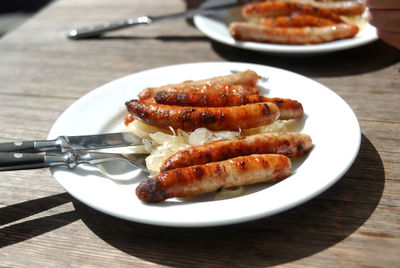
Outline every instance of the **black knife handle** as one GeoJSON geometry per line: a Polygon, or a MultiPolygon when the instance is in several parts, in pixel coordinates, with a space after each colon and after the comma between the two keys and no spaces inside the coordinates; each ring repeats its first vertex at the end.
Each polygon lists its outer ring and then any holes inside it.
{"type": "Polygon", "coordinates": [[[56,151],[60,152],[63,149],[67,151],[71,148],[67,142],[66,142],[64,137],[60,137],[54,140],[47,140],[25,141],[20,141],[14,142],[0,143],[0,152],[15,152],[34,153],[52,151],[56,151]]]}
{"type": "Polygon", "coordinates": [[[14,142],[0,143],[0,152],[23,152],[21,151],[28,152],[35,152],[34,143],[33,141],[23,141],[19,142],[14,142]]]}
{"type": "Polygon", "coordinates": [[[23,169],[42,168],[47,166],[45,163],[45,155],[43,154],[21,153],[17,152],[9,153],[0,152],[0,171],[19,170],[23,169]]]}

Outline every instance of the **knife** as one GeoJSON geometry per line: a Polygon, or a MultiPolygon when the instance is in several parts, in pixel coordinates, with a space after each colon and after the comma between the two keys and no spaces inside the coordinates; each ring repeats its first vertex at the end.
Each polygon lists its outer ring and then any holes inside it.
{"type": "Polygon", "coordinates": [[[98,36],[106,32],[120,29],[141,24],[148,24],[161,22],[170,20],[183,18],[186,19],[194,17],[196,15],[208,15],[213,13],[219,10],[232,8],[235,7],[240,6],[247,2],[242,0],[232,3],[222,5],[206,7],[202,7],[186,10],[188,11],[166,15],[155,17],[157,16],[141,16],[136,18],[132,18],[120,21],[102,24],[89,27],[80,28],[71,30],[67,33],[67,37],[71,39],[78,39],[96,36],[98,36]]]}
{"type": "Polygon", "coordinates": [[[20,141],[14,142],[0,143],[0,152],[14,152],[27,153],[50,152],[58,152],[63,153],[82,150],[93,150],[111,148],[128,146],[143,145],[142,139],[129,132],[120,132],[118,133],[112,133],[93,135],[71,136],[61,136],[53,140],[20,141]]]}

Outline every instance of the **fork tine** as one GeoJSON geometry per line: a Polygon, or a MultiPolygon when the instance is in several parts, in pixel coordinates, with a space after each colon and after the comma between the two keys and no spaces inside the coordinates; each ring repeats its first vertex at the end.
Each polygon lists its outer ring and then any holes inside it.
{"type": "Polygon", "coordinates": [[[121,154],[121,158],[122,157],[126,159],[133,164],[144,170],[148,171],[146,164],[145,159],[148,155],[149,154],[121,154]]]}

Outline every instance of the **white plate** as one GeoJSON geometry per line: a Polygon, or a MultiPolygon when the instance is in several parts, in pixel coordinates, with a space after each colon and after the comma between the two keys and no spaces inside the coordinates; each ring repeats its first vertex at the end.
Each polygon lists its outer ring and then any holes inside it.
{"type": "MultiPolygon", "coordinates": [[[[234,20],[237,20],[237,16],[233,16],[231,11],[223,10],[225,11],[219,11],[211,16],[198,15],[194,17],[194,23],[199,30],[212,39],[230,46],[256,51],[283,54],[314,54],[332,52],[357,47],[371,42],[378,39],[375,26],[368,24],[353,38],[319,44],[311,45],[294,45],[274,44],[244,41],[237,41],[231,37],[228,31],[228,23],[234,20]]],[[[230,3],[234,0],[209,0],[204,4],[205,6],[220,5],[226,3],[230,3]]]]}
{"type": "Polygon", "coordinates": [[[295,163],[293,175],[281,182],[269,187],[262,185],[253,193],[231,199],[193,202],[184,202],[174,199],[154,204],[146,204],[139,201],[135,194],[135,189],[139,181],[145,179],[140,173],[130,181],[118,183],[104,177],[101,173],[89,166],[80,166],[73,170],[62,168],[53,168],[52,172],[55,179],[73,196],[84,203],[102,212],[128,220],[150,224],[169,226],[211,226],[236,223],[255,219],[278,213],[298,205],[318,195],[337,181],[349,169],[359,150],[361,136],[358,121],[351,108],[336,94],[321,84],[300,75],[280,69],[255,64],[222,62],[205,62],[169,66],[145,71],[130,75],[104,85],[92,91],[75,102],[56,121],[49,134],[49,138],[54,138],[60,135],[72,135],[110,132],[123,130],[123,120],[125,113],[125,101],[135,97],[143,88],[188,80],[200,79],[229,74],[232,69],[236,71],[251,69],[269,79],[258,84],[272,96],[296,99],[302,103],[306,113],[302,132],[311,135],[315,146],[311,153],[299,163],[295,163]]]}

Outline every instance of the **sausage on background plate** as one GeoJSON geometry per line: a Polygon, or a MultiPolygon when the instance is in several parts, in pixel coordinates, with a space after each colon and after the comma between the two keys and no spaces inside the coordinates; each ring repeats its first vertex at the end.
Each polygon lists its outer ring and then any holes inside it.
{"type": "MultiPolygon", "coordinates": [[[[356,15],[362,15],[365,9],[365,5],[362,2],[353,0],[346,0],[330,1],[308,0],[275,0],[281,2],[295,2],[301,4],[306,4],[311,6],[315,8],[322,9],[330,11],[339,15],[351,16],[356,15]]],[[[276,1],[274,0],[269,0],[272,1],[276,1]]]]}
{"type": "Polygon", "coordinates": [[[328,19],[323,18],[309,15],[284,15],[286,16],[281,16],[264,18],[260,20],[260,24],[261,26],[270,27],[303,27],[312,26],[316,27],[333,25],[336,24],[336,23],[328,19]]]}
{"type": "Polygon", "coordinates": [[[273,1],[265,1],[267,2],[254,3],[250,3],[245,5],[242,9],[242,15],[245,19],[250,20],[260,19],[268,17],[273,17],[294,14],[292,13],[310,15],[320,17],[331,20],[337,23],[343,22],[339,15],[329,10],[321,8],[317,8],[311,5],[302,3],[295,2],[273,1]]]}
{"type": "Polygon", "coordinates": [[[264,26],[246,22],[234,22],[229,25],[229,31],[232,37],[237,40],[246,41],[287,44],[315,44],[333,41],[335,40],[351,38],[357,34],[359,29],[357,26],[344,23],[340,23],[328,26],[314,27],[266,27],[264,26]]]}

